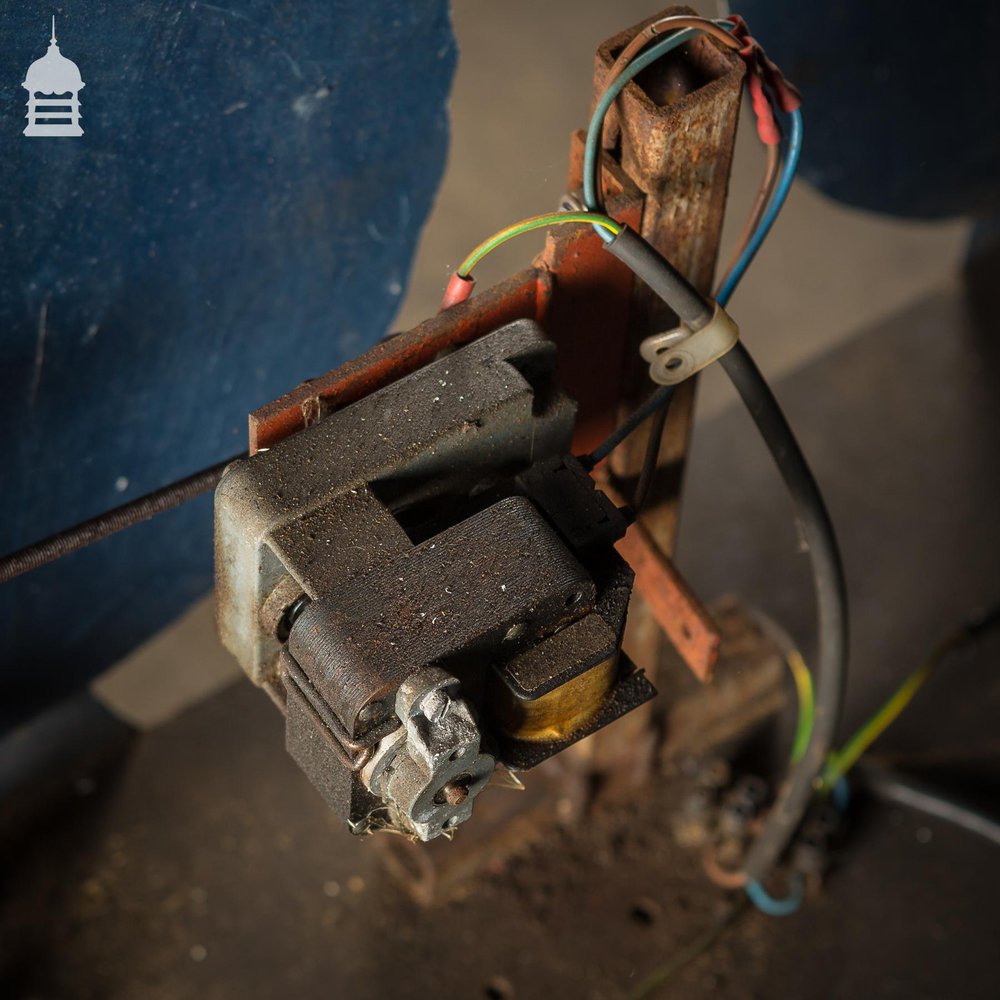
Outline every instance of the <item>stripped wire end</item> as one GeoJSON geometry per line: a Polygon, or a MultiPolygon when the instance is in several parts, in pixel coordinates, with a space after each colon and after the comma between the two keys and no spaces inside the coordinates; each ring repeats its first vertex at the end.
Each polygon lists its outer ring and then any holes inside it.
{"type": "Polygon", "coordinates": [[[442,311],[469,298],[474,286],[474,280],[471,275],[473,268],[490,253],[513,238],[526,233],[556,225],[575,223],[591,223],[601,231],[609,233],[611,238],[622,232],[622,225],[606,215],[585,211],[573,212],[550,213],[525,219],[497,232],[477,246],[462,262],[450,280],[443,298],[441,307],[442,311]]]}

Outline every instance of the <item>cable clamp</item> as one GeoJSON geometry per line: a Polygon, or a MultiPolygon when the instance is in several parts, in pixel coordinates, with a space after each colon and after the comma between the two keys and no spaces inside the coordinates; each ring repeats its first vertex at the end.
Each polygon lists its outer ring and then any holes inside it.
{"type": "Polygon", "coordinates": [[[728,353],[739,340],[739,330],[737,325],[721,306],[716,303],[713,315],[707,324],[694,332],[686,325],[648,337],[640,344],[640,354],[650,367],[650,376],[654,382],[663,385],[674,385],[682,382],[728,353]]]}

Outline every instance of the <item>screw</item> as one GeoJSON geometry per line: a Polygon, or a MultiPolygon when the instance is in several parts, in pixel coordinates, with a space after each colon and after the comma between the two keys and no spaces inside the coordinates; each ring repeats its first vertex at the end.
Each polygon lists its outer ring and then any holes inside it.
{"type": "Polygon", "coordinates": [[[285,643],[288,639],[292,628],[298,618],[309,604],[311,599],[306,594],[302,594],[285,609],[275,629],[275,635],[279,642],[285,643]]]}
{"type": "Polygon", "coordinates": [[[559,211],[568,211],[577,212],[586,210],[586,207],[579,192],[575,191],[563,193],[558,207],[559,211]]]}
{"type": "Polygon", "coordinates": [[[519,622],[514,624],[509,628],[504,636],[504,641],[513,642],[525,636],[528,630],[527,626],[524,622],[519,622]]]}

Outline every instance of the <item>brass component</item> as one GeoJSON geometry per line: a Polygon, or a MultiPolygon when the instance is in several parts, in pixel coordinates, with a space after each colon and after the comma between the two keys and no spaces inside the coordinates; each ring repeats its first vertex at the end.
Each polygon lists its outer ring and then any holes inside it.
{"type": "Polygon", "coordinates": [[[600,709],[616,678],[618,658],[617,653],[535,700],[520,700],[503,685],[498,685],[494,703],[495,713],[504,730],[515,739],[533,742],[556,742],[567,738],[587,723],[600,709]]]}

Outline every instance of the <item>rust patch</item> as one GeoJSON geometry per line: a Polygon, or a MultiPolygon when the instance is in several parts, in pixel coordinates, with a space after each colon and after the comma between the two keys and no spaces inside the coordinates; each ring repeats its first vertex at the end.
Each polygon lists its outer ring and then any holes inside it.
{"type": "MultiPolygon", "coordinates": [[[[718,657],[721,635],[711,616],[641,522],[636,522],[630,526],[624,538],[615,547],[635,573],[635,589],[643,598],[650,614],[669,639],[693,674],[703,683],[711,680],[718,657]]],[[[602,487],[618,505],[624,502],[610,486],[602,487]]]]}
{"type": "Polygon", "coordinates": [[[542,320],[552,295],[552,278],[544,271],[533,268],[522,272],[454,307],[427,320],[408,332],[395,335],[338,368],[300,385],[289,393],[251,413],[249,417],[250,454],[274,444],[326,415],[402,378],[427,364],[443,351],[463,345],[509,322],[525,318],[542,320]]]}

